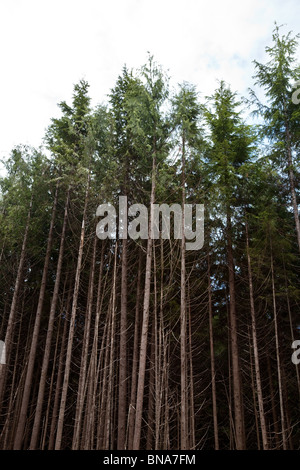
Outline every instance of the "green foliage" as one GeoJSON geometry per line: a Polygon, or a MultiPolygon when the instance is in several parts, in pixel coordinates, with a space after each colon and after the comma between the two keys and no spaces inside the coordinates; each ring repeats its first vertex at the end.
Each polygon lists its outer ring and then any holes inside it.
{"type": "Polygon", "coordinates": [[[293,91],[293,86],[300,77],[300,65],[296,63],[296,54],[298,43],[299,35],[293,37],[291,31],[286,35],[280,35],[280,27],[276,24],[272,35],[273,43],[272,47],[266,47],[266,51],[270,59],[265,65],[254,60],[255,68],[255,84],[261,87],[264,91],[267,102],[263,104],[258,99],[253,90],[251,90],[251,94],[253,102],[256,106],[255,113],[261,116],[264,121],[262,127],[262,135],[268,138],[274,143],[281,154],[286,150],[286,146],[290,144],[297,148],[299,144],[299,133],[300,115],[299,106],[293,102],[292,97],[293,91]],[[287,137],[286,131],[288,125],[290,128],[290,136],[291,142],[287,143],[287,137]]]}
{"type": "Polygon", "coordinates": [[[62,112],[62,117],[52,119],[52,123],[49,127],[46,133],[45,139],[47,146],[55,158],[55,163],[61,170],[64,175],[72,175],[73,179],[81,166],[88,167],[90,160],[90,155],[88,151],[88,137],[90,133],[91,126],[90,103],[90,99],[88,95],[88,84],[85,80],[81,80],[79,84],[75,85],[73,94],[72,107],[63,101],[59,105],[62,112]]]}

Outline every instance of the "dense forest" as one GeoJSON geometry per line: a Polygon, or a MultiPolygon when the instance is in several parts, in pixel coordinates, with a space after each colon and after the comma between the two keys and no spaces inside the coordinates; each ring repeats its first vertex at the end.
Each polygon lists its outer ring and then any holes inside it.
{"type": "Polygon", "coordinates": [[[296,85],[300,77],[300,68],[296,61],[298,37],[275,26],[271,45],[266,48],[266,63],[253,61],[253,85],[248,97],[242,97],[221,80],[212,96],[199,98],[202,84],[183,83],[172,89],[168,75],[150,54],[140,70],[131,70],[124,66],[105,103],[92,108],[88,84],[84,79],[74,86],[72,102],[59,102],[59,116],[52,119],[45,133],[43,148],[17,145],[5,159],[5,173],[0,180],[0,338],[5,344],[5,360],[0,366],[0,449],[146,450],[300,449],[299,405],[300,383],[298,360],[292,360],[293,344],[299,337],[300,228],[298,212],[299,185],[300,107],[296,85]],[[171,228],[170,237],[151,237],[151,231],[138,238],[122,237],[118,225],[116,236],[99,239],[97,207],[106,202],[118,209],[120,196],[127,196],[128,207],[137,203],[149,208],[149,228],[153,217],[152,204],[180,205],[184,225],[186,205],[204,204],[204,243],[201,249],[187,249],[186,236],[177,239],[171,228]]]}

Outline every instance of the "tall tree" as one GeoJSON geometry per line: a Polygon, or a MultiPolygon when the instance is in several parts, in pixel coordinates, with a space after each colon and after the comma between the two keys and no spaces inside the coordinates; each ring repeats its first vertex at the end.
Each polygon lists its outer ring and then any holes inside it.
{"type": "Polygon", "coordinates": [[[187,380],[187,305],[186,282],[186,259],[185,246],[186,242],[185,233],[185,225],[186,219],[185,215],[186,193],[186,159],[189,155],[189,150],[199,139],[199,131],[197,124],[200,112],[200,107],[197,101],[197,95],[194,87],[185,84],[181,86],[181,90],[174,100],[174,115],[180,138],[181,156],[181,203],[182,207],[181,234],[181,279],[180,322],[181,326],[180,331],[180,339],[181,343],[180,347],[181,369],[181,417],[180,422],[181,426],[181,449],[185,450],[189,448],[188,431],[188,419],[187,380]]]}
{"type": "Polygon", "coordinates": [[[243,163],[249,159],[251,154],[251,139],[249,128],[242,122],[241,113],[237,108],[242,104],[236,100],[236,95],[222,82],[211,99],[213,109],[206,112],[207,121],[211,131],[211,148],[210,164],[212,168],[212,174],[219,197],[223,202],[222,209],[226,222],[225,230],[228,271],[229,303],[229,317],[230,339],[233,383],[233,392],[236,448],[242,450],[246,447],[245,436],[240,357],[238,341],[238,316],[236,304],[235,270],[233,248],[233,227],[234,209],[238,204],[238,198],[240,190],[238,175],[239,169],[243,163]]]}
{"type": "Polygon", "coordinates": [[[253,100],[257,107],[256,113],[262,116],[264,120],[262,125],[263,131],[263,135],[270,140],[273,145],[274,151],[274,155],[279,163],[283,165],[283,170],[288,176],[291,200],[294,216],[298,246],[300,252],[300,227],[296,188],[294,159],[293,156],[297,151],[299,144],[299,127],[300,117],[299,106],[292,100],[293,87],[299,78],[300,72],[300,65],[295,63],[299,36],[292,37],[291,31],[286,35],[280,35],[280,27],[276,24],[273,34],[273,47],[266,47],[266,51],[270,59],[265,65],[254,60],[255,68],[255,84],[263,88],[267,100],[266,104],[260,102],[253,91],[251,92],[253,100]]]}
{"type": "Polygon", "coordinates": [[[131,106],[139,104],[134,115],[130,121],[133,134],[138,137],[138,147],[145,160],[152,161],[151,178],[150,210],[148,231],[144,295],[142,328],[141,333],[140,351],[136,406],[135,423],[135,430],[133,440],[133,450],[139,450],[140,446],[144,393],[148,336],[150,299],[151,277],[151,269],[153,252],[152,248],[153,244],[152,236],[153,208],[155,201],[157,170],[157,165],[161,161],[165,151],[167,134],[165,125],[161,111],[161,108],[167,96],[167,90],[163,74],[159,67],[155,64],[152,57],[149,57],[149,62],[142,70],[145,81],[145,86],[139,87],[137,94],[133,93],[128,104],[131,106]]]}

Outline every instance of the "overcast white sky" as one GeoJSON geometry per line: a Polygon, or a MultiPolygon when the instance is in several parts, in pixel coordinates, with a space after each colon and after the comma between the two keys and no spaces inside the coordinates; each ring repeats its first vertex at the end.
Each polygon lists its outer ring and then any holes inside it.
{"type": "Polygon", "coordinates": [[[90,84],[90,93],[93,105],[103,102],[113,86],[125,63],[130,68],[139,68],[147,59],[148,50],[169,74],[174,85],[183,81],[192,82],[203,95],[211,94],[216,87],[218,79],[223,79],[230,84],[233,90],[245,96],[248,87],[253,85],[253,60],[264,61],[266,45],[271,45],[271,37],[275,22],[288,25],[281,30],[286,33],[291,29],[296,35],[300,30],[300,0],[294,0],[83,0],[0,0],[0,89],[1,97],[0,120],[0,158],[6,157],[15,145],[22,143],[38,147],[51,118],[59,115],[57,103],[63,100],[70,101],[75,83],[84,77],[90,84]]]}

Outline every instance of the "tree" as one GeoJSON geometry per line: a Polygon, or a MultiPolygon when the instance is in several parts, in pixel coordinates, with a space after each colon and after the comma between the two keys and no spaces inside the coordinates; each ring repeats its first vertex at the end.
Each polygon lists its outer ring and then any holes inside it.
{"type": "Polygon", "coordinates": [[[292,101],[293,86],[299,77],[300,71],[300,66],[294,63],[296,59],[297,41],[299,35],[292,37],[291,31],[286,35],[280,36],[280,28],[277,24],[273,32],[273,47],[266,47],[266,51],[271,60],[265,64],[254,61],[256,71],[254,77],[256,80],[255,84],[263,88],[267,99],[267,103],[263,104],[258,100],[254,92],[252,91],[253,102],[257,105],[256,113],[263,117],[264,121],[262,125],[263,134],[273,145],[273,153],[277,161],[284,164],[283,169],[288,175],[291,199],[295,222],[296,232],[299,250],[300,250],[300,228],[295,180],[294,160],[293,156],[296,152],[299,146],[299,126],[300,114],[299,107],[292,101]]]}
{"type": "Polygon", "coordinates": [[[222,82],[211,99],[213,110],[206,112],[207,121],[211,131],[211,148],[210,162],[216,190],[224,202],[224,208],[222,207],[226,221],[225,231],[227,244],[228,281],[229,289],[229,320],[231,355],[232,364],[235,431],[236,448],[240,450],[245,448],[245,437],[240,360],[238,341],[238,330],[236,304],[235,271],[233,251],[233,233],[232,224],[234,207],[238,204],[238,195],[240,187],[238,177],[238,171],[242,164],[250,158],[251,150],[251,136],[248,128],[242,121],[240,112],[236,109],[241,105],[236,99],[236,95],[222,82]]]}
{"type": "Polygon", "coordinates": [[[181,449],[185,450],[189,448],[188,435],[188,420],[187,379],[187,309],[186,304],[187,300],[186,287],[186,259],[185,246],[186,242],[185,235],[185,215],[186,193],[186,159],[189,153],[189,147],[193,147],[199,139],[199,130],[197,124],[200,112],[200,107],[197,101],[197,95],[194,87],[189,86],[186,84],[181,87],[179,94],[174,98],[174,120],[178,130],[180,140],[181,152],[181,172],[182,176],[181,185],[182,198],[181,245],[181,290],[180,313],[180,320],[181,328],[180,330],[181,350],[180,356],[181,362],[181,449]]]}

